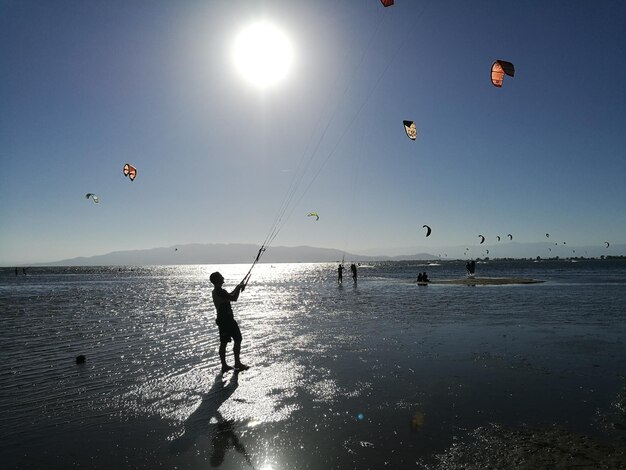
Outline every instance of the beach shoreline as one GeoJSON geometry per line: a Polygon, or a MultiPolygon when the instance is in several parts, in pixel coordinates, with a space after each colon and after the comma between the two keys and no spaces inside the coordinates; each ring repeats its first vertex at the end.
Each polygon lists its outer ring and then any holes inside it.
{"type": "Polygon", "coordinates": [[[483,277],[465,277],[467,278],[451,279],[434,279],[429,281],[428,284],[443,285],[504,285],[527,284],[537,284],[545,282],[544,280],[531,279],[527,278],[505,278],[483,277]]]}

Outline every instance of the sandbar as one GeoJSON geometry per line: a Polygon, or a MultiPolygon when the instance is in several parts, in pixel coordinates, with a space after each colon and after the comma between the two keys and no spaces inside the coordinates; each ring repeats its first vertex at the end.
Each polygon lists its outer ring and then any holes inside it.
{"type": "Polygon", "coordinates": [[[529,284],[542,283],[546,281],[527,278],[504,278],[482,277],[475,277],[473,278],[445,279],[439,280],[430,280],[429,284],[441,284],[464,285],[501,285],[524,284],[529,284]]]}

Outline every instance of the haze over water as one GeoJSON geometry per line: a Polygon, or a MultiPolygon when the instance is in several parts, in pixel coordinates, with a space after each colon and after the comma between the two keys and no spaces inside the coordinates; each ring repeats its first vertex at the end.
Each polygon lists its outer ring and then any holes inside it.
{"type": "Polygon", "coordinates": [[[494,425],[507,429],[560,429],[611,444],[625,438],[626,334],[626,264],[622,261],[493,262],[477,265],[477,276],[526,277],[547,281],[542,284],[495,286],[414,285],[417,272],[427,271],[432,280],[464,277],[463,261],[428,266],[415,262],[374,263],[360,267],[358,285],[345,274],[343,286],[336,285],[336,264],[262,264],[255,267],[250,285],[233,306],[243,333],[242,359],[253,368],[238,374],[219,374],[218,341],[208,275],[216,269],[224,273],[228,291],[246,274],[249,265],[83,268],[29,268],[26,275],[7,269],[0,270],[0,291],[2,371],[0,375],[0,455],[6,468],[206,468],[209,464],[227,469],[348,468],[401,468],[439,465],[458,442],[470,442],[476,428],[494,425]],[[80,353],[88,358],[83,366],[74,362],[80,353]]]}

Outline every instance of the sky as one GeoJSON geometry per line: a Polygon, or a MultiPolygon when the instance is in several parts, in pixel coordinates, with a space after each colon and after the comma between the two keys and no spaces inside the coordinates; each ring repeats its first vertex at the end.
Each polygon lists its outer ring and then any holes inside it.
{"type": "Polygon", "coordinates": [[[7,266],[190,243],[262,243],[273,234],[272,245],[334,248],[355,253],[400,254],[409,250],[435,251],[443,246],[477,246],[481,233],[490,245],[511,232],[517,242],[566,241],[569,246],[613,246],[626,243],[626,61],[626,2],[617,1],[448,1],[396,0],[395,5],[384,9],[378,0],[165,1],[0,0],[0,265],[7,266]],[[294,58],[284,79],[270,88],[258,89],[236,69],[232,48],[241,29],[260,20],[273,23],[289,40],[294,58]],[[490,66],[496,58],[514,63],[516,73],[497,88],[490,83],[490,66]],[[402,120],[414,120],[418,139],[406,138],[402,120]],[[121,171],[127,161],[138,169],[132,183],[121,171]],[[99,205],[85,198],[86,192],[99,195],[99,205]],[[426,239],[423,224],[431,226],[432,234],[426,239]],[[313,210],[319,214],[319,222],[306,215],[313,210]]]}

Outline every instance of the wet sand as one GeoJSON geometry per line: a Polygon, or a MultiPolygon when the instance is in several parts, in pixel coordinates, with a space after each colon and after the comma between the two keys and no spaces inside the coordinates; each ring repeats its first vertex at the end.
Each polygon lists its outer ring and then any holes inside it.
{"type": "Polygon", "coordinates": [[[502,278],[480,277],[474,277],[472,278],[449,279],[441,280],[430,280],[429,284],[441,284],[464,285],[504,285],[527,284],[533,284],[542,283],[546,281],[526,278],[502,278]]]}
{"type": "MultiPolygon", "coordinates": [[[[421,287],[411,283],[413,266],[400,271],[369,270],[358,283],[335,284],[334,270],[317,278],[317,267],[288,266],[266,270],[282,281],[255,284],[238,303],[236,313],[244,335],[242,359],[253,367],[245,372],[221,374],[209,291],[193,284],[194,277],[156,276],[161,268],[134,275],[132,283],[114,273],[97,283],[77,281],[79,288],[61,301],[34,285],[31,296],[13,295],[3,305],[11,313],[4,340],[9,366],[0,389],[0,413],[3,435],[0,458],[5,468],[161,468],[240,470],[421,468],[430,470],[457,469],[626,468],[626,324],[623,320],[626,272],[612,271],[593,283],[586,282],[590,273],[571,272],[583,280],[573,283],[571,275],[557,278],[531,266],[527,270],[493,269],[477,279],[548,280],[533,286],[485,288],[421,287]],[[74,363],[79,352],[87,355],[86,364],[74,363]]],[[[452,280],[464,271],[442,270],[435,277],[452,280]]],[[[55,291],[69,282],[63,277],[55,291]]]]}
{"type": "MultiPolygon", "coordinates": [[[[223,468],[251,468],[255,466],[274,470],[290,468],[419,468],[431,470],[506,469],[567,469],[626,468],[626,388],[616,396],[609,385],[620,370],[620,358],[590,351],[611,339],[569,330],[492,324],[469,328],[465,325],[423,325],[414,330],[411,324],[397,321],[374,341],[378,325],[366,326],[367,336],[349,334],[342,328],[343,322],[326,318],[326,328],[302,329],[295,349],[283,343],[275,356],[255,359],[251,370],[218,379],[201,404],[186,421],[184,435],[176,437],[170,450],[186,455],[196,450],[222,462],[223,468]],[[211,436],[210,443],[203,444],[203,435],[211,436]],[[199,416],[202,428],[194,431],[199,416]]],[[[616,380],[624,386],[624,377],[616,380]]]]}
{"type": "Polygon", "coordinates": [[[491,424],[474,430],[467,441],[454,445],[444,453],[437,456],[438,463],[432,465],[422,464],[423,468],[434,470],[457,470],[508,469],[514,468],[531,470],[540,469],[613,469],[626,468],[626,447],[603,443],[587,436],[574,434],[563,429],[553,428],[535,429],[531,428],[509,429],[499,425],[491,424]]]}

